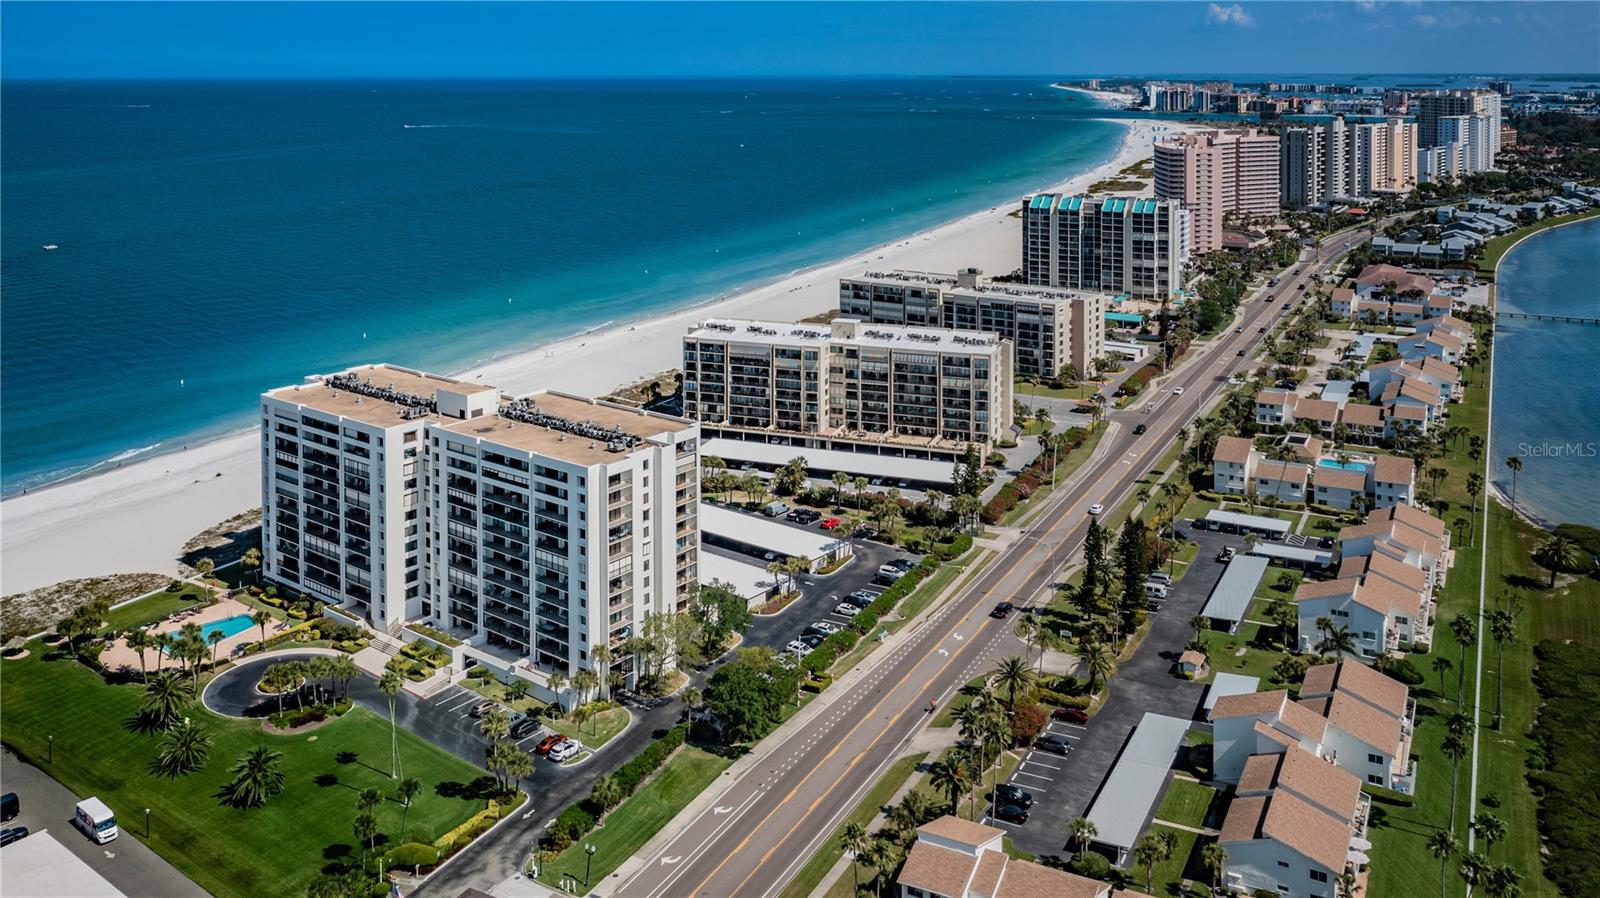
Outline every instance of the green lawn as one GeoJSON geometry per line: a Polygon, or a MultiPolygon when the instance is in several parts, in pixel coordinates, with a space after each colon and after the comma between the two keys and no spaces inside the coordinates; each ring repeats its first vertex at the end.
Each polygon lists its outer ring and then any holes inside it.
{"type": "MultiPolygon", "coordinates": [[[[582,883],[587,860],[583,846],[591,843],[595,848],[591,876],[592,882],[599,883],[636,852],[684,807],[709,785],[731,764],[731,760],[686,744],[670,758],[658,773],[637,792],[607,815],[605,824],[542,867],[539,879],[551,885],[558,885],[565,874],[582,883]]],[[[587,894],[591,889],[587,885],[579,888],[579,894],[587,894]]]]}
{"type": "Polygon", "coordinates": [[[468,677],[460,681],[460,685],[489,699],[499,702],[516,711],[524,713],[533,713],[546,707],[545,703],[526,695],[515,701],[511,701],[504,682],[494,676],[480,678],[468,677]]]}
{"type": "MultiPolygon", "coordinates": [[[[147,769],[158,751],[158,736],[141,734],[131,725],[142,697],[139,686],[111,686],[73,660],[43,660],[44,646],[35,641],[29,658],[5,662],[0,698],[5,743],[41,766],[78,795],[101,797],[124,822],[124,837],[143,838],[143,808],[152,809],[150,846],[207,891],[221,898],[302,894],[324,864],[361,853],[351,830],[357,792],[370,786],[391,795],[395,787],[387,766],[390,738],[389,722],[359,708],[311,733],[294,736],[267,736],[258,723],[217,718],[197,706],[188,713],[206,726],[216,741],[206,766],[176,781],[156,777],[147,769]],[[221,805],[214,796],[229,779],[228,767],[251,747],[264,744],[284,755],[285,790],[260,809],[239,810],[221,805]],[[53,762],[46,741],[54,735],[53,762]]],[[[406,840],[430,842],[482,809],[486,773],[401,730],[401,758],[405,775],[420,778],[424,788],[410,810],[406,840]]],[[[383,841],[399,842],[402,806],[388,800],[376,812],[383,841]]]]}
{"type": "MultiPolygon", "coordinates": [[[[1207,826],[1210,808],[1218,802],[1219,795],[1216,789],[1183,779],[1173,778],[1168,785],[1166,793],[1155,815],[1159,820],[1200,828],[1207,826]]],[[[1216,826],[1221,821],[1211,820],[1210,825],[1216,826]]]]}
{"type": "Polygon", "coordinates": [[[1019,502],[1002,520],[1001,526],[1014,526],[1031,513],[1043,508],[1054,489],[1066,483],[1071,477],[1093,454],[1106,429],[1099,426],[1084,442],[1059,460],[1054,475],[1055,488],[1047,481],[1033,494],[1019,502]]]}
{"type": "Polygon", "coordinates": [[[988,681],[989,673],[985,672],[974,677],[961,689],[956,692],[939,710],[930,726],[936,728],[945,728],[953,726],[955,713],[966,706],[972,699],[971,691],[976,690],[981,690],[988,681]]]}
{"type": "Polygon", "coordinates": [[[185,583],[177,591],[163,590],[112,610],[108,615],[106,625],[101,631],[123,631],[157,622],[177,612],[200,604],[206,598],[206,591],[197,585],[185,583]]]}
{"type": "MultiPolygon", "coordinates": [[[[1186,894],[1183,890],[1182,881],[1185,877],[1204,883],[1209,881],[1201,865],[1201,847],[1213,840],[1187,831],[1157,825],[1151,827],[1151,832],[1158,833],[1165,831],[1173,833],[1177,840],[1176,847],[1171,858],[1154,865],[1150,879],[1153,884],[1153,895],[1177,898],[1186,894]]],[[[1145,885],[1145,870],[1136,864],[1129,871],[1130,884],[1143,891],[1145,885]]]]}
{"type": "Polygon", "coordinates": [[[1275,627],[1265,627],[1246,621],[1241,623],[1238,633],[1231,635],[1218,631],[1208,631],[1204,635],[1210,650],[1209,663],[1210,672],[1201,680],[1210,681],[1219,671],[1260,678],[1259,689],[1272,689],[1282,685],[1277,679],[1272,669],[1284,655],[1273,641],[1275,627]],[[1245,650],[1242,655],[1236,654],[1241,647],[1245,650]]]}
{"type": "Polygon", "coordinates": [[[1590,218],[1600,214],[1600,210],[1589,210],[1575,215],[1553,216],[1507,234],[1490,239],[1484,245],[1484,253],[1478,263],[1478,276],[1492,281],[1495,277],[1497,265],[1504,254],[1523,237],[1548,228],[1590,218]]]}
{"type": "Polygon", "coordinates": [[[1101,389],[1101,385],[1092,383],[1080,383],[1075,386],[1057,389],[1040,384],[1036,386],[1020,379],[1014,386],[1014,398],[1029,406],[1034,398],[1047,398],[1082,400],[1093,396],[1101,389]]]}
{"type": "MultiPolygon", "coordinates": [[[[844,854],[839,845],[845,826],[853,822],[867,828],[880,811],[915,772],[918,766],[927,757],[927,753],[918,753],[895,761],[872,787],[822,846],[800,869],[781,894],[780,898],[807,898],[844,854]]],[[[848,888],[854,881],[848,874],[839,880],[848,888]]],[[[871,876],[871,869],[862,867],[857,870],[868,880],[871,876]]]]}
{"type": "Polygon", "coordinates": [[[625,729],[630,719],[629,711],[619,706],[606,709],[585,722],[581,728],[571,718],[561,717],[546,718],[545,723],[549,728],[581,742],[591,748],[599,748],[625,729]]]}

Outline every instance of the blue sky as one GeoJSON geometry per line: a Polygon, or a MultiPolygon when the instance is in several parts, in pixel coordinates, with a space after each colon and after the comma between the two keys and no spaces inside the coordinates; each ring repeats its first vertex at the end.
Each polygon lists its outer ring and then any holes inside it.
{"type": "Polygon", "coordinates": [[[1600,2],[1571,3],[1249,2],[1025,4],[971,3],[751,4],[113,3],[3,2],[0,73],[9,78],[230,77],[429,77],[1001,74],[1316,73],[1595,72],[1600,69],[1600,2]]]}

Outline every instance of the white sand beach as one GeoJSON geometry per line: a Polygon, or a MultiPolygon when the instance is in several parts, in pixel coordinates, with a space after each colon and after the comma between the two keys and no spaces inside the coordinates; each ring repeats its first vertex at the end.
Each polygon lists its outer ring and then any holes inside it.
{"type": "MultiPolygon", "coordinates": [[[[185,542],[202,531],[260,503],[258,435],[252,430],[91,476],[32,491],[0,503],[0,594],[12,594],[68,579],[124,572],[178,572],[177,556],[185,542]]],[[[543,388],[595,395],[679,365],[682,333],[693,323],[714,316],[795,320],[836,307],[838,278],[874,269],[898,268],[949,271],[975,265],[992,274],[1011,272],[1020,265],[1020,222],[1010,214],[1017,204],[1007,203],[738,295],[614,329],[586,334],[503,359],[457,376],[478,379],[517,394],[543,388]]],[[[1152,135],[1188,129],[1171,122],[1118,122],[1128,128],[1117,154],[1106,164],[1041,190],[1077,192],[1151,154],[1152,135]]],[[[406,358],[369,359],[407,365],[406,358]]]]}

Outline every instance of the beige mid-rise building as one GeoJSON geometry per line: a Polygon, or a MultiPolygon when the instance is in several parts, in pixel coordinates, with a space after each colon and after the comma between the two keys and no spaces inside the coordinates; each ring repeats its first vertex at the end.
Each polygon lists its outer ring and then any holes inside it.
{"type": "Polygon", "coordinates": [[[1221,249],[1224,222],[1231,217],[1272,216],[1280,209],[1280,152],[1278,136],[1251,129],[1213,130],[1180,135],[1159,140],[1154,144],[1154,186],[1156,198],[1179,201],[1191,214],[1191,249],[1198,254],[1221,249]]]}

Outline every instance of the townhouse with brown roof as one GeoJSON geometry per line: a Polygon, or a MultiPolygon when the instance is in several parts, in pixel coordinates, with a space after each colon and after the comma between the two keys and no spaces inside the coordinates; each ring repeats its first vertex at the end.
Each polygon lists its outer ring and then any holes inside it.
{"type": "Polygon", "coordinates": [[[1340,873],[1357,873],[1367,861],[1366,825],[1370,815],[1370,799],[1362,793],[1359,778],[1296,746],[1282,751],[1251,756],[1247,761],[1217,840],[1228,853],[1224,885],[1232,892],[1268,891],[1274,894],[1331,898],[1340,873]]]}
{"type": "Polygon", "coordinates": [[[1402,645],[1416,643],[1419,633],[1425,633],[1431,643],[1431,631],[1426,629],[1428,594],[1410,590],[1385,577],[1362,575],[1323,581],[1306,581],[1298,587],[1295,596],[1298,632],[1297,649],[1302,652],[1315,652],[1326,634],[1317,624],[1321,619],[1331,621],[1333,627],[1348,627],[1354,640],[1356,651],[1369,658],[1400,649],[1402,645]]]}
{"type": "Polygon", "coordinates": [[[1294,393],[1278,389],[1260,390],[1255,399],[1255,422],[1260,425],[1288,427],[1292,426],[1295,420],[1295,410],[1299,398],[1294,393]]]}
{"type": "Polygon", "coordinates": [[[945,815],[918,828],[915,840],[897,879],[900,898],[1151,898],[1146,893],[1114,888],[1111,884],[1038,864],[1011,859],[1003,847],[1004,830],[945,815]]]}
{"type": "Polygon", "coordinates": [[[1434,589],[1443,585],[1445,573],[1454,559],[1450,548],[1450,534],[1441,520],[1421,509],[1406,504],[1398,504],[1370,512],[1364,523],[1344,528],[1338,534],[1341,557],[1345,559],[1384,552],[1426,572],[1434,589]]]}

